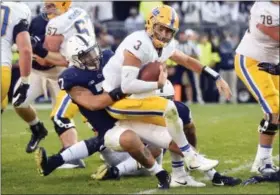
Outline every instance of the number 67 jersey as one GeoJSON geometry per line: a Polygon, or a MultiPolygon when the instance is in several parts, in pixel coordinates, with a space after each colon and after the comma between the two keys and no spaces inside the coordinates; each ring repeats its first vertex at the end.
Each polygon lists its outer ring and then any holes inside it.
{"type": "Polygon", "coordinates": [[[61,45],[60,48],[60,52],[64,57],[65,55],[65,49],[66,43],[68,39],[69,38],[75,34],[86,34],[91,37],[95,40],[95,34],[93,24],[91,21],[89,16],[86,11],[80,8],[74,7],[73,7],[63,14],[54,18],[50,20],[46,28],[46,35],[62,35],[64,36],[64,40],[61,45]]]}
{"type": "Polygon", "coordinates": [[[256,60],[260,62],[268,62],[276,64],[279,62],[279,42],[274,40],[267,35],[262,32],[257,28],[257,24],[262,24],[266,26],[279,26],[279,5],[271,2],[255,2],[250,11],[250,16],[249,27],[236,50],[236,54],[237,53],[256,60]]]}
{"type": "Polygon", "coordinates": [[[18,2],[4,2],[2,3],[1,4],[1,65],[4,66],[11,66],[12,56],[12,52],[11,48],[15,41],[16,37],[14,36],[18,33],[14,32],[14,27],[19,24],[20,20],[26,20],[27,23],[30,24],[31,18],[31,12],[29,8],[26,4],[18,2]]]}

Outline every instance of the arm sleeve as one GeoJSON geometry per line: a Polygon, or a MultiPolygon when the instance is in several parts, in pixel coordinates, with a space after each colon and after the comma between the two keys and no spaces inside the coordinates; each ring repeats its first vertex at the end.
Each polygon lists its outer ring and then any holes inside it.
{"type": "Polygon", "coordinates": [[[18,24],[14,26],[13,33],[13,40],[15,43],[17,35],[21,32],[26,31],[28,32],[29,24],[27,19],[22,19],[18,24]]]}
{"type": "Polygon", "coordinates": [[[126,94],[133,94],[142,93],[158,89],[158,83],[156,82],[148,82],[140,80],[137,79],[139,72],[139,68],[130,66],[123,66],[122,69],[122,78],[121,87],[122,91],[126,94]]]}

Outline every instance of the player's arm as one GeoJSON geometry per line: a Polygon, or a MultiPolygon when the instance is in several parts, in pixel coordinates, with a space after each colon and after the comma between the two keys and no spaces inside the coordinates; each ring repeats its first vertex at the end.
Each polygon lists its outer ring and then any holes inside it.
{"type": "Polygon", "coordinates": [[[59,52],[52,52],[48,51],[46,56],[43,58],[38,55],[35,55],[33,56],[34,58],[40,65],[45,66],[53,66],[53,65],[57,66],[61,66],[66,67],[68,66],[68,61],[64,58],[66,57],[62,56],[59,52]]]}
{"type": "Polygon", "coordinates": [[[257,24],[257,28],[262,32],[270,37],[276,41],[280,41],[279,35],[280,33],[280,27],[278,26],[266,26],[263,24],[257,24]]]}
{"type": "Polygon", "coordinates": [[[161,74],[159,79],[158,82],[150,82],[144,81],[137,79],[139,74],[141,63],[141,61],[133,54],[129,51],[125,50],[123,56],[124,54],[124,61],[122,69],[122,75],[121,88],[124,93],[128,94],[132,94],[141,93],[158,89],[159,88],[163,87],[164,84],[166,80],[166,77],[164,81],[163,75],[163,71],[161,71],[161,74]]]}
{"type": "Polygon", "coordinates": [[[27,20],[21,20],[14,28],[13,34],[14,40],[18,47],[19,55],[19,61],[20,73],[22,80],[22,82],[26,82],[27,84],[27,78],[29,75],[31,70],[32,58],[32,48],[30,39],[30,35],[28,31],[28,24],[27,20]]]}
{"type": "Polygon", "coordinates": [[[59,52],[61,43],[63,42],[64,38],[64,36],[62,35],[48,35],[48,33],[45,37],[44,46],[43,44],[44,48],[45,48],[49,51],[55,52],[59,52]]]}
{"type": "Polygon", "coordinates": [[[124,95],[119,88],[116,89],[108,93],[105,93],[105,92],[99,95],[94,95],[89,89],[79,86],[75,86],[68,90],[67,91],[67,92],[76,103],[85,108],[92,111],[97,110],[103,109],[112,104],[116,101],[124,97],[124,95]]]}
{"type": "Polygon", "coordinates": [[[212,78],[212,79],[216,81],[216,84],[219,91],[221,93],[228,99],[230,99],[231,95],[231,91],[228,85],[220,76],[217,72],[207,66],[203,66],[199,61],[185,54],[177,49],[176,48],[170,59],[183,66],[195,72],[204,74],[205,75],[212,78]]]}

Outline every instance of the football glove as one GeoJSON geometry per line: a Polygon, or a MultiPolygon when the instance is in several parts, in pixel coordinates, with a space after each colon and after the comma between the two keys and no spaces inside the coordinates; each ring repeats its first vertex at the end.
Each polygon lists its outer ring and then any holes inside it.
{"type": "Polygon", "coordinates": [[[13,98],[14,98],[17,100],[12,104],[16,107],[20,106],[25,100],[27,96],[27,92],[29,88],[29,84],[28,83],[24,83],[22,81],[19,87],[18,87],[14,93],[13,98]]]}
{"type": "Polygon", "coordinates": [[[260,63],[258,64],[259,70],[267,72],[273,75],[280,75],[280,64],[277,65],[265,62],[260,63]]]}

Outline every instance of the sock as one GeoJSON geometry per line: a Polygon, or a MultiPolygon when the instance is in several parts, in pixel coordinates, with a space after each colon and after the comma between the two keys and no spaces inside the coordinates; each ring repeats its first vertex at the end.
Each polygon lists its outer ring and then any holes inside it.
{"type": "Polygon", "coordinates": [[[147,168],[147,170],[153,175],[155,175],[164,169],[155,161],[154,165],[150,168],[147,168]]]}
{"type": "Polygon", "coordinates": [[[204,172],[207,177],[211,180],[213,180],[215,173],[216,173],[218,172],[214,169],[210,169],[210,170],[204,172]]]}
{"type": "Polygon", "coordinates": [[[272,151],[273,149],[271,145],[263,145],[259,144],[258,147],[257,155],[256,156],[256,160],[260,160],[264,159],[266,164],[270,164],[274,163],[272,161],[272,151]]]}
{"type": "Polygon", "coordinates": [[[183,159],[184,160],[181,156],[175,153],[171,152],[170,152],[172,163],[172,174],[180,175],[185,173],[184,163],[183,159]]]}
{"type": "Polygon", "coordinates": [[[31,126],[33,126],[39,123],[40,121],[38,117],[36,115],[35,119],[30,122],[27,123],[31,126]]]}
{"type": "Polygon", "coordinates": [[[131,157],[129,157],[129,158],[122,162],[116,166],[119,170],[119,173],[120,177],[122,175],[126,175],[134,171],[138,170],[138,164],[136,160],[131,157]]]}
{"type": "Polygon", "coordinates": [[[156,158],[157,163],[160,165],[162,165],[163,155],[163,149],[161,149],[161,152],[159,156],[157,157],[156,158]]]}
{"type": "Polygon", "coordinates": [[[82,159],[83,158],[88,157],[88,149],[84,141],[81,141],[64,150],[61,154],[62,157],[65,162],[71,161],[74,160],[82,159]]]}

